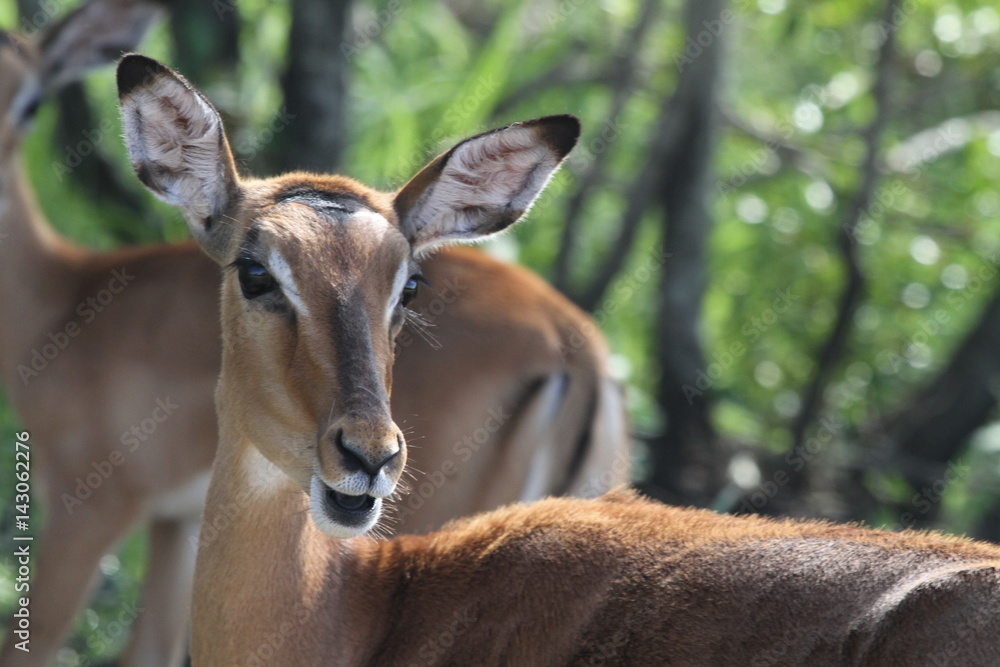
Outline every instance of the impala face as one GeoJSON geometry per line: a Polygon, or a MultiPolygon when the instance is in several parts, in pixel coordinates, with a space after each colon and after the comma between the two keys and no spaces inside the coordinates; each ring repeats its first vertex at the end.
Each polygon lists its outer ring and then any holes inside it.
{"type": "Polygon", "coordinates": [[[224,271],[223,310],[225,355],[228,362],[221,390],[236,409],[246,437],[310,494],[312,515],[318,526],[331,535],[343,537],[368,531],[378,519],[382,500],[393,492],[407,460],[403,436],[391,418],[389,402],[394,339],[403,325],[405,304],[415,295],[419,272],[410,248],[383,196],[347,179],[294,176],[244,187],[243,205],[231,218],[240,221],[224,271]],[[242,377],[236,396],[228,392],[230,378],[242,377]]]}
{"type": "Polygon", "coordinates": [[[140,179],[157,197],[181,207],[196,241],[224,268],[222,318],[224,353],[217,398],[222,432],[256,448],[309,494],[312,517],[319,528],[333,537],[360,535],[376,525],[384,498],[394,492],[406,460],[405,442],[389,411],[394,340],[404,323],[406,301],[413,297],[421,278],[415,258],[443,241],[476,239],[505,229],[522,217],[575,143],[580,123],[571,116],[553,116],[517,124],[467,139],[434,160],[397,193],[383,194],[344,177],[294,174],[258,182],[239,178],[219,117],[208,101],[177,74],[149,58],[131,54],[122,60],[117,74],[123,121],[131,161],[140,179]]]}

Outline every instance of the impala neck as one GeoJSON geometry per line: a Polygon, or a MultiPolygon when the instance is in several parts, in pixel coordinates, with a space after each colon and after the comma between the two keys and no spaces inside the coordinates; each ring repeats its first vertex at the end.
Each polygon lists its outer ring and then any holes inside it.
{"type": "Polygon", "coordinates": [[[254,664],[253,656],[268,664],[269,646],[273,646],[281,664],[319,664],[319,656],[334,647],[340,665],[363,664],[368,649],[359,644],[359,638],[378,636],[377,614],[356,613],[359,601],[365,609],[387,609],[389,593],[374,586],[375,571],[384,567],[374,555],[380,547],[368,539],[336,540],[317,531],[308,511],[308,496],[246,439],[234,435],[223,423],[200,535],[192,612],[192,656],[195,665],[254,664]]]}
{"type": "Polygon", "coordinates": [[[59,236],[49,225],[40,211],[21,164],[20,156],[16,152],[0,160],[0,314],[0,361],[5,382],[12,387],[26,386],[17,374],[17,365],[29,363],[33,349],[48,343],[48,334],[58,335],[65,323],[58,321],[72,312],[78,287],[71,274],[84,253],[59,236]]]}

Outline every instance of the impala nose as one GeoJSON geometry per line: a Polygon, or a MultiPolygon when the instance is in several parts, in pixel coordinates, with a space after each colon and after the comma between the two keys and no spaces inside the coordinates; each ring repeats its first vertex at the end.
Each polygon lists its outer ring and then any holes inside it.
{"type": "Polygon", "coordinates": [[[404,439],[400,430],[387,415],[383,418],[342,418],[329,427],[321,441],[319,461],[323,480],[335,491],[351,495],[366,494],[382,498],[391,493],[402,472],[406,456],[404,439]]]}
{"type": "Polygon", "coordinates": [[[351,472],[362,470],[372,477],[376,476],[384,467],[400,454],[402,447],[402,434],[396,434],[381,442],[374,445],[346,435],[343,428],[339,428],[334,435],[334,441],[335,447],[342,457],[344,467],[351,472]]]}

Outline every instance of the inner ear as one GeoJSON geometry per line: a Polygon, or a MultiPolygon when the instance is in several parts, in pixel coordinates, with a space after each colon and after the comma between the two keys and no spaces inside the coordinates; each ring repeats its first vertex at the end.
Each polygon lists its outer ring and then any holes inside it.
{"type": "Polygon", "coordinates": [[[396,194],[395,205],[403,231],[418,253],[430,246],[447,241],[475,240],[506,229],[525,214],[577,141],[580,131],[579,121],[572,115],[545,117],[512,125],[466,139],[430,163],[396,194]]]}
{"type": "Polygon", "coordinates": [[[133,54],[125,57],[119,65],[117,77],[122,117],[129,157],[139,179],[159,198],[182,209],[192,234],[213,258],[224,262],[233,226],[221,224],[224,215],[239,202],[242,190],[221,119],[207,99],[178,74],[152,59],[133,54]]]}

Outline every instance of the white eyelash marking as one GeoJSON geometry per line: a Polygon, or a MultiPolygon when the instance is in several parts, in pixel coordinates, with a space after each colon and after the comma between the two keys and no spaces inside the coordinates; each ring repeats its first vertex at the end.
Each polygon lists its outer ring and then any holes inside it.
{"type": "Polygon", "coordinates": [[[391,323],[392,317],[395,310],[402,298],[402,290],[410,276],[409,265],[405,262],[399,267],[393,283],[393,296],[388,305],[386,313],[386,320],[387,326],[391,323]]]}
{"type": "Polygon", "coordinates": [[[308,316],[308,309],[302,299],[290,267],[281,255],[276,249],[271,249],[268,260],[268,269],[281,286],[284,294],[302,316],[308,316]]]}

